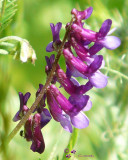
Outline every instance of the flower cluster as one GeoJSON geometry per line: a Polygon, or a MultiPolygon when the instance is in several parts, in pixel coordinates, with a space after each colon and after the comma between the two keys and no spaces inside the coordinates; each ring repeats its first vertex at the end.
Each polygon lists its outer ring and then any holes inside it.
{"type": "MultiPolygon", "coordinates": [[[[75,9],[72,10],[71,13],[73,16],[73,21],[68,35],[68,39],[64,46],[63,51],[63,55],[65,59],[66,63],[66,69],[67,67],[66,73],[61,69],[59,65],[57,66],[55,76],[54,74],[53,83],[48,87],[47,94],[47,100],[52,117],[61,124],[64,129],[72,133],[72,125],[77,128],[81,129],[87,127],[89,124],[89,120],[83,112],[83,111],[87,111],[91,108],[92,104],[88,95],[86,95],[87,91],[88,91],[94,87],[99,88],[104,88],[107,84],[107,76],[101,73],[99,69],[103,67],[105,63],[102,55],[95,55],[104,47],[111,50],[117,48],[121,43],[119,38],[114,36],[109,36],[110,32],[109,31],[111,27],[112,21],[108,19],[104,21],[98,33],[91,30],[84,28],[83,20],[89,18],[92,13],[93,9],[94,8],[90,7],[83,11],[79,11],[75,9]],[[58,81],[61,85],[70,96],[67,100],[54,84],[58,81]],[[87,81],[84,85],[80,85],[78,81],[74,77],[81,77],[87,81]],[[77,55],[76,57],[73,53],[74,50],[77,55]]],[[[59,35],[62,25],[60,22],[55,25],[54,24],[50,24],[53,36],[53,41],[49,43],[45,50],[48,52],[57,51],[57,50],[61,44],[61,39],[60,41],[59,35]]],[[[54,61],[54,54],[50,58],[46,57],[47,67],[46,65],[47,74],[48,74],[54,61]]],[[[67,22],[66,29],[71,25],[67,22]]]]}
{"type": "MultiPolygon", "coordinates": [[[[51,119],[52,118],[49,112],[45,107],[45,103],[44,103],[46,96],[44,95],[39,104],[34,112],[34,115],[30,115],[29,119],[26,122],[24,126],[24,129],[23,134],[25,135],[21,135],[28,141],[32,141],[31,150],[34,152],[42,153],[44,151],[45,147],[45,145],[43,137],[41,130],[51,119]]],[[[22,118],[26,113],[29,109],[26,104],[31,94],[28,92],[24,95],[20,92],[19,91],[20,104],[20,108],[19,110],[14,117],[13,120],[15,122],[22,119],[22,118]]],[[[38,91],[37,90],[36,95],[37,97],[43,87],[40,83],[38,91]]]]}
{"type": "MultiPolygon", "coordinates": [[[[63,55],[65,59],[66,65],[66,73],[62,70],[59,64],[56,64],[56,68],[51,82],[47,88],[44,95],[39,104],[36,108],[33,115],[31,115],[24,125],[24,138],[28,141],[32,141],[31,149],[35,152],[43,153],[45,146],[41,130],[51,119],[51,114],[55,121],[59,122],[64,129],[72,134],[73,126],[80,129],[86,128],[89,124],[89,120],[83,111],[87,111],[91,109],[92,105],[89,95],[87,95],[87,92],[94,87],[99,88],[104,88],[107,84],[107,77],[99,71],[105,65],[104,60],[102,55],[96,55],[104,47],[111,50],[117,48],[121,43],[119,38],[114,36],[109,36],[112,32],[108,30],[110,30],[112,22],[110,19],[105,20],[100,28],[99,32],[95,32],[91,30],[84,28],[83,20],[89,18],[93,11],[92,6],[83,11],[79,11],[75,9],[72,10],[71,13],[73,17],[73,22],[66,25],[66,30],[69,29],[67,41],[66,41],[62,50],[63,55]],[[68,94],[70,95],[68,99],[63,95],[55,85],[56,83],[60,83],[60,87],[63,87],[68,94]],[[81,85],[76,79],[75,77],[81,77],[85,80],[85,84],[81,85]],[[49,111],[44,107],[46,106],[45,102],[46,98],[49,110],[49,111]],[[76,52],[77,56],[72,53],[76,52]]],[[[53,41],[49,43],[46,49],[47,52],[58,51],[62,43],[59,36],[62,25],[60,22],[55,25],[51,23],[50,25],[51,27],[53,37],[53,41]]],[[[20,91],[19,95],[20,99],[20,108],[14,117],[14,121],[20,120],[26,113],[29,109],[26,105],[31,93],[26,93],[24,96],[20,91]]],[[[52,70],[52,66],[55,61],[55,56],[52,54],[50,58],[46,56],[46,60],[47,64],[45,68],[45,71],[48,76],[52,70]]],[[[35,97],[37,97],[43,87],[41,83],[35,97]]]]}

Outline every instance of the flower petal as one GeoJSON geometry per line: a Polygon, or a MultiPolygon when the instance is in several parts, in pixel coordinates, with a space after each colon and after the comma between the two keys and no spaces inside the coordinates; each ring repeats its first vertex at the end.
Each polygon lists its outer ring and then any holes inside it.
{"type": "Polygon", "coordinates": [[[25,106],[28,100],[31,95],[28,91],[24,96],[24,102],[23,100],[24,104],[25,106]]]}
{"type": "Polygon", "coordinates": [[[79,112],[86,106],[89,99],[89,96],[87,95],[74,95],[69,97],[69,102],[74,106],[74,110],[72,111],[76,112],[76,114],[79,112]]]}
{"type": "Polygon", "coordinates": [[[82,112],[80,112],[80,113],[73,117],[71,117],[71,123],[72,123],[74,127],[81,129],[88,127],[89,123],[89,120],[86,115],[82,112]]]}
{"type": "Polygon", "coordinates": [[[97,33],[97,37],[100,38],[102,38],[106,36],[110,29],[111,28],[112,20],[108,19],[104,21],[99,31],[99,33],[97,33]]]}
{"type": "Polygon", "coordinates": [[[43,128],[52,118],[48,110],[44,108],[42,112],[41,113],[41,128],[43,128]]]}
{"type": "Polygon", "coordinates": [[[21,117],[19,115],[20,111],[18,111],[15,115],[13,119],[14,123],[15,122],[21,119],[21,117]]]}
{"type": "Polygon", "coordinates": [[[108,81],[107,80],[108,77],[103,74],[99,71],[95,72],[95,73],[90,76],[92,77],[89,77],[90,81],[94,87],[99,88],[104,88],[107,84],[108,81]]]}
{"type": "Polygon", "coordinates": [[[121,41],[118,37],[114,36],[107,36],[101,40],[96,41],[101,44],[106,48],[112,50],[113,50],[120,46],[121,42],[121,41]]]}
{"type": "Polygon", "coordinates": [[[61,126],[67,131],[71,133],[72,133],[72,126],[70,120],[71,119],[66,118],[68,117],[63,116],[60,121],[61,126]]]}
{"type": "Polygon", "coordinates": [[[89,52],[91,56],[96,54],[98,52],[103,48],[103,45],[96,43],[95,42],[93,46],[89,48],[88,52],[89,52]]]}
{"type": "Polygon", "coordinates": [[[46,48],[46,52],[50,52],[54,51],[53,45],[53,41],[49,43],[46,48]]]}
{"type": "Polygon", "coordinates": [[[63,23],[59,22],[55,25],[55,27],[53,23],[50,23],[51,31],[52,29],[53,38],[53,42],[60,40],[59,39],[59,35],[62,25],[62,24],[63,23]]]}
{"type": "Polygon", "coordinates": [[[95,56],[95,58],[93,62],[92,62],[88,68],[88,73],[93,73],[97,71],[101,66],[102,65],[103,57],[102,55],[97,55],[99,56],[95,56]]]}
{"type": "Polygon", "coordinates": [[[87,111],[91,109],[92,107],[92,103],[90,99],[89,99],[87,103],[87,104],[82,111],[87,111]]]}
{"type": "Polygon", "coordinates": [[[45,148],[45,145],[43,137],[41,130],[40,123],[41,118],[40,113],[39,115],[38,113],[34,115],[32,123],[32,135],[33,133],[32,141],[31,150],[32,148],[33,152],[37,152],[41,154],[41,152],[42,154],[45,148]]]}

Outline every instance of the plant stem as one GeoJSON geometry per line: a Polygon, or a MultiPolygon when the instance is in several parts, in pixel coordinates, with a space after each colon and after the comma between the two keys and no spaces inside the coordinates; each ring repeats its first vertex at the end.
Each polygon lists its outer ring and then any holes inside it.
{"type": "Polygon", "coordinates": [[[111,72],[116,74],[127,80],[128,80],[128,76],[127,76],[116,70],[105,67],[101,69],[104,69],[111,72]]]}
{"type": "Polygon", "coordinates": [[[5,10],[6,0],[4,0],[0,3],[2,3],[2,6],[0,16],[0,20],[2,20],[2,16],[3,16],[5,10]]]}
{"type": "Polygon", "coordinates": [[[34,110],[35,110],[43,96],[47,89],[47,88],[50,84],[54,75],[54,73],[56,69],[58,62],[63,50],[64,46],[65,43],[68,36],[68,34],[70,30],[73,20],[72,18],[69,26],[70,27],[68,27],[62,42],[58,50],[58,51],[55,61],[49,74],[46,82],[44,86],[41,91],[37,97],[35,101],[31,107],[21,120],[9,135],[7,138],[7,145],[10,142],[20,129],[25,123],[34,110]]]}

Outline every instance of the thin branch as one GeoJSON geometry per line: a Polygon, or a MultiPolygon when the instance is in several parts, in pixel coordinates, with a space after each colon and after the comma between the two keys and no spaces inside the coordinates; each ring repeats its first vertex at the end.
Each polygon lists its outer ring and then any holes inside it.
{"type": "Polygon", "coordinates": [[[114,73],[127,80],[128,80],[128,76],[127,76],[120,72],[116,70],[105,67],[101,69],[104,69],[111,72],[112,73],[114,73]]]}
{"type": "Polygon", "coordinates": [[[0,15],[0,20],[2,20],[2,16],[3,16],[5,10],[6,0],[4,0],[0,3],[2,3],[2,7],[0,15]]]}

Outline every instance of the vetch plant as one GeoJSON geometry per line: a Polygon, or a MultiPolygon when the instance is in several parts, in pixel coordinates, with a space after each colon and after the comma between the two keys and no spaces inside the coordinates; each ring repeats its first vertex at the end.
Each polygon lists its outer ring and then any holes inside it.
{"type": "MultiPolygon", "coordinates": [[[[55,25],[51,23],[50,25],[53,37],[53,41],[48,44],[46,48],[47,52],[57,51],[57,55],[52,54],[50,57],[46,56],[46,64],[45,71],[47,75],[47,79],[45,85],[39,84],[39,88],[36,94],[36,99],[30,109],[27,106],[27,102],[31,94],[28,92],[24,95],[19,91],[20,104],[20,108],[14,117],[13,121],[20,121],[14,130],[10,134],[7,139],[7,143],[9,143],[19,130],[24,125],[23,137],[28,141],[32,142],[31,148],[34,152],[43,153],[45,148],[45,144],[41,130],[52,118],[59,123],[68,132],[72,133],[74,127],[80,129],[86,128],[89,124],[89,120],[84,112],[90,110],[92,106],[92,103],[88,94],[88,91],[94,87],[98,88],[102,88],[106,87],[108,77],[101,72],[100,70],[105,64],[103,57],[104,56],[97,53],[104,47],[111,50],[115,49],[120,46],[121,42],[119,38],[114,36],[110,36],[110,30],[112,22],[110,19],[105,20],[102,25],[98,32],[93,31],[85,28],[84,21],[90,17],[94,8],[90,7],[83,11],[79,11],[75,9],[71,10],[72,18],[70,22],[71,23],[67,23],[65,28],[66,32],[62,41],[59,36],[62,25],[60,22],[55,25]],[[59,60],[61,55],[65,57],[66,73],[62,70],[59,64],[59,60]],[[56,83],[60,83],[60,87],[63,87],[69,95],[68,99],[62,94],[56,86],[56,83]],[[85,84],[81,85],[77,80],[76,77],[80,77],[85,79],[85,84]],[[49,110],[46,107],[46,98],[49,110]],[[76,56],[74,55],[74,51],[78,55],[76,56]]],[[[29,47],[25,46],[27,42],[25,40],[21,48],[23,53],[25,54],[22,59],[23,62],[26,62],[29,56],[25,55],[29,53],[29,47]]],[[[35,53],[33,50],[30,55],[31,59],[36,59],[35,53]]]]}

